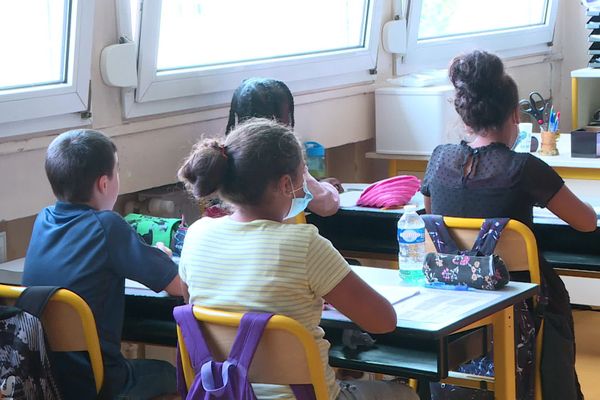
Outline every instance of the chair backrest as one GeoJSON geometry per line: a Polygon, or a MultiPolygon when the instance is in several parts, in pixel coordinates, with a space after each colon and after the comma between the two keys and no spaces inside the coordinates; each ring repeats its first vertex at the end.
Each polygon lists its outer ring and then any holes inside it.
{"type": "MultiPolygon", "coordinates": [[[[248,377],[251,383],[263,383],[284,385],[297,384],[312,384],[314,389],[317,400],[328,399],[328,390],[318,347],[312,335],[301,325],[296,321],[288,317],[280,315],[274,315],[268,322],[251,364],[248,377]]],[[[243,313],[235,313],[194,306],[193,310],[195,318],[201,322],[202,332],[215,361],[222,361],[226,359],[236,335],[243,313]]],[[[190,364],[189,356],[178,326],[177,331],[185,380],[189,390],[194,378],[195,374],[190,364]]]]}
{"type": "MultiPolygon", "coordinates": [[[[42,318],[42,324],[51,350],[56,352],[77,351],[87,351],[90,359],[97,392],[100,392],[103,383],[104,373],[102,358],[97,330],[94,317],[87,303],[76,294],[66,289],[60,289],[52,296],[45,309],[42,318]]],[[[26,287],[5,285],[0,284],[0,299],[5,304],[12,306],[26,287]]]]}
{"type": "MultiPolygon", "coordinates": [[[[510,271],[529,271],[531,282],[540,285],[541,281],[537,243],[532,231],[524,224],[516,220],[511,219],[503,229],[494,252],[502,258],[510,271]]],[[[477,237],[484,219],[478,218],[468,218],[444,217],[444,222],[459,248],[470,249],[477,237]]],[[[536,339],[536,351],[535,360],[537,367],[535,371],[535,387],[536,399],[541,399],[541,375],[540,366],[543,335],[543,321],[536,339]]],[[[426,252],[435,252],[436,250],[428,234],[426,234],[426,252]]],[[[534,306],[537,301],[534,297],[534,306]]]]}
{"type": "Polygon", "coordinates": [[[295,217],[294,218],[294,223],[299,224],[307,224],[305,212],[301,212],[295,217]]]}
{"type": "MultiPolygon", "coordinates": [[[[503,230],[494,252],[502,258],[510,271],[529,271],[530,277],[532,283],[541,284],[540,277],[538,251],[535,237],[530,229],[524,224],[515,220],[510,220],[503,230]]],[[[484,219],[476,218],[466,218],[444,217],[444,222],[459,248],[470,249],[478,235],[480,229],[484,219]]],[[[429,235],[426,235],[426,252],[434,252],[436,251],[429,235]]]]}

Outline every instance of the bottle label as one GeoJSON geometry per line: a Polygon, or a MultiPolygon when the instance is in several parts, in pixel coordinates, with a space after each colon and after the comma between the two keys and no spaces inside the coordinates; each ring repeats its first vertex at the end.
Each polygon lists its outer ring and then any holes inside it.
{"type": "Polygon", "coordinates": [[[398,229],[397,235],[399,244],[406,244],[421,243],[425,241],[425,228],[421,228],[417,229],[398,229]]]}

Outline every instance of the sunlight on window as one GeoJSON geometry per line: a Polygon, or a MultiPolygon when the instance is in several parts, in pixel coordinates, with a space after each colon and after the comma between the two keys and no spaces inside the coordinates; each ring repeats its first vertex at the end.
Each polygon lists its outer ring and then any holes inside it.
{"type": "Polygon", "coordinates": [[[305,0],[301,1],[287,0],[169,0],[162,3],[160,34],[157,67],[159,71],[195,67],[202,67],[340,50],[360,48],[365,45],[368,0],[305,0]]]}
{"type": "Polygon", "coordinates": [[[69,0],[0,0],[0,53],[2,57],[0,64],[0,90],[4,90],[66,82],[66,60],[68,37],[68,26],[69,0]]]}
{"type": "Polygon", "coordinates": [[[545,23],[548,0],[505,0],[501,1],[491,0],[423,0],[418,36],[419,40],[433,39],[461,35],[497,31],[530,26],[541,25],[545,23]]]}

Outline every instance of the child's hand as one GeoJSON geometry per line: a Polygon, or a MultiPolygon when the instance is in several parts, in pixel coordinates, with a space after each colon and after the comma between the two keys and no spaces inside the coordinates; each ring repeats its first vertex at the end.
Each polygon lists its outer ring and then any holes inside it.
{"type": "Polygon", "coordinates": [[[171,249],[164,245],[165,244],[161,242],[157,242],[155,245],[155,247],[167,254],[171,259],[173,254],[171,250],[171,249]]]}
{"type": "Polygon", "coordinates": [[[341,183],[338,179],[333,177],[328,177],[330,178],[326,178],[320,179],[321,182],[325,182],[329,183],[337,189],[339,193],[343,193],[345,191],[344,190],[341,183]]]}

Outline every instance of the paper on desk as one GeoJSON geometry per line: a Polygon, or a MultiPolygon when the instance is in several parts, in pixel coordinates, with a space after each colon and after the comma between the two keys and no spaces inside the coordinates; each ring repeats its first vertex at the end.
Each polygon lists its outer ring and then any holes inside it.
{"type": "Polygon", "coordinates": [[[356,204],[359,198],[362,193],[362,190],[350,190],[344,192],[340,194],[340,207],[343,208],[352,207],[356,206],[356,204]]]}
{"type": "Polygon", "coordinates": [[[494,293],[489,293],[481,291],[473,292],[464,291],[456,292],[449,292],[433,289],[428,290],[422,290],[419,295],[394,305],[398,320],[409,320],[415,322],[422,322],[437,323],[449,320],[453,320],[462,315],[470,311],[490,302],[496,297],[501,295],[494,293]]]}
{"type": "Polygon", "coordinates": [[[128,279],[126,279],[125,282],[125,287],[127,288],[134,289],[138,289],[151,290],[146,286],[136,281],[128,279]]]}
{"type": "Polygon", "coordinates": [[[388,300],[391,304],[395,304],[419,294],[419,288],[415,287],[411,287],[387,285],[372,285],[373,288],[380,294],[388,300]]]}

